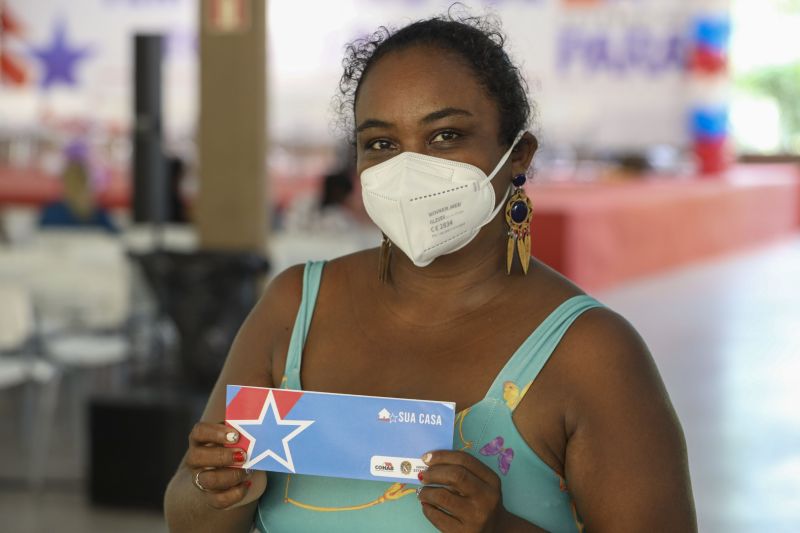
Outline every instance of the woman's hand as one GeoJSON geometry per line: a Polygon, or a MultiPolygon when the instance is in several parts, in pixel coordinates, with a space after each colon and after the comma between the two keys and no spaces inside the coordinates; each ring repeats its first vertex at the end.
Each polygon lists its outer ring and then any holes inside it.
{"type": "Polygon", "coordinates": [[[185,463],[191,473],[193,482],[197,490],[205,494],[208,505],[216,509],[231,509],[251,502],[259,498],[264,492],[267,482],[266,473],[261,471],[249,472],[243,468],[234,468],[247,461],[245,450],[237,447],[224,447],[238,442],[239,436],[237,432],[224,424],[216,424],[200,422],[194,426],[189,438],[190,444],[185,463]]]}
{"type": "Polygon", "coordinates": [[[437,451],[424,455],[423,460],[430,468],[419,476],[424,486],[419,493],[423,512],[430,522],[442,532],[466,532],[485,533],[501,531],[507,514],[502,504],[501,483],[498,475],[474,457],[463,451],[437,451]],[[439,487],[429,485],[443,485],[447,488],[439,487]]]}

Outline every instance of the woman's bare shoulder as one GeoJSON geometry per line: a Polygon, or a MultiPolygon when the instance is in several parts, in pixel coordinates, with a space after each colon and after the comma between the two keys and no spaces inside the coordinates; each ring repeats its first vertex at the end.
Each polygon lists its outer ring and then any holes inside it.
{"type": "MultiPolygon", "coordinates": [[[[611,376],[616,373],[620,373],[619,378],[625,381],[639,380],[653,386],[661,384],[653,359],[645,342],[631,323],[623,316],[608,307],[597,307],[584,312],[575,322],[563,339],[560,350],[568,353],[573,363],[584,369],[611,376]]],[[[587,384],[598,386],[596,380],[587,380],[587,384]]],[[[574,379],[581,379],[578,373],[574,379]]]]}
{"type": "Polygon", "coordinates": [[[270,280],[256,304],[242,326],[232,347],[229,360],[233,362],[240,361],[246,367],[263,368],[268,374],[268,379],[274,385],[272,377],[278,368],[280,373],[285,365],[286,349],[300,304],[302,295],[304,265],[300,264],[285,269],[270,280]]]}
{"type": "Polygon", "coordinates": [[[565,301],[572,297],[585,294],[583,290],[570,280],[544,263],[533,258],[530,264],[528,275],[519,279],[524,285],[524,291],[532,296],[528,299],[532,306],[538,307],[537,311],[552,311],[565,301]]]}
{"type": "Polygon", "coordinates": [[[324,270],[317,305],[328,310],[336,310],[347,301],[354,299],[358,300],[368,297],[369,288],[376,285],[370,281],[378,280],[378,254],[376,249],[372,248],[359,251],[327,261],[324,270]]]}
{"type": "Polygon", "coordinates": [[[378,249],[374,248],[369,248],[338,257],[327,261],[325,269],[325,275],[336,278],[343,275],[352,274],[357,271],[362,276],[367,270],[373,272],[377,280],[378,270],[378,249]]]}
{"type": "MultiPolygon", "coordinates": [[[[607,401],[621,405],[635,401],[640,405],[649,404],[654,409],[671,409],[664,386],[653,358],[645,342],[631,323],[623,316],[611,309],[601,306],[584,311],[568,329],[558,344],[543,376],[555,380],[557,390],[568,390],[569,394],[565,401],[568,412],[563,413],[568,432],[580,423],[579,419],[588,414],[607,416],[612,410],[596,410],[600,403],[607,401]]],[[[543,317],[571,297],[586,294],[581,289],[556,272],[542,265],[537,274],[539,278],[537,292],[540,297],[540,307],[544,308],[543,317]]]]}
{"type": "Polygon", "coordinates": [[[283,365],[286,361],[273,361],[275,354],[281,353],[281,345],[285,344],[286,332],[291,330],[292,315],[296,313],[302,290],[302,265],[289,268],[281,273],[270,282],[240,328],[233,342],[217,382],[209,398],[203,417],[203,421],[219,421],[225,418],[225,384],[231,384],[257,386],[275,386],[275,363],[283,365]]]}
{"type": "Polygon", "coordinates": [[[596,529],[641,530],[642,525],[648,523],[670,524],[665,529],[680,531],[696,531],[684,435],[654,360],[643,339],[628,320],[606,307],[588,310],[576,322],[559,349],[568,371],[561,374],[565,377],[564,387],[571,392],[565,401],[564,424],[568,440],[565,463],[568,483],[589,528],[590,521],[596,529]],[[612,494],[597,495],[597,487],[616,487],[612,494]]]}
{"type": "Polygon", "coordinates": [[[264,317],[263,326],[271,323],[285,323],[287,320],[291,322],[296,314],[299,307],[302,294],[303,282],[304,264],[297,264],[286,269],[275,276],[267,285],[253,312],[264,317]]]}

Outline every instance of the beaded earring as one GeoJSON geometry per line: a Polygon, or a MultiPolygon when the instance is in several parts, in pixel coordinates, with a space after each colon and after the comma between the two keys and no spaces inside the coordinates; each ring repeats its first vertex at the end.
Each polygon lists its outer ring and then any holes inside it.
{"type": "Polygon", "coordinates": [[[531,255],[531,246],[530,225],[532,214],[532,204],[522,187],[526,181],[526,174],[519,174],[513,178],[512,183],[515,189],[506,206],[505,213],[506,220],[509,225],[507,255],[507,273],[510,274],[515,248],[516,248],[524,274],[527,274],[531,255]]]}
{"type": "Polygon", "coordinates": [[[390,265],[393,246],[392,243],[386,235],[383,235],[383,238],[379,254],[379,263],[378,267],[379,273],[379,280],[383,283],[387,283],[390,276],[390,265]]]}

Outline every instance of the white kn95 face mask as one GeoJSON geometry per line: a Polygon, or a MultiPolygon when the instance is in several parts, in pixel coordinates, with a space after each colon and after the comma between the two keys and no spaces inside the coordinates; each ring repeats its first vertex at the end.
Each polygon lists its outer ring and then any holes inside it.
{"type": "Polygon", "coordinates": [[[459,250],[471,242],[481,229],[497,215],[511,189],[510,183],[503,199],[497,204],[491,180],[504,165],[525,131],[520,131],[511,146],[489,176],[475,165],[411,152],[404,152],[361,173],[363,201],[368,215],[389,239],[406,254],[417,267],[425,267],[438,257],[459,250]]]}

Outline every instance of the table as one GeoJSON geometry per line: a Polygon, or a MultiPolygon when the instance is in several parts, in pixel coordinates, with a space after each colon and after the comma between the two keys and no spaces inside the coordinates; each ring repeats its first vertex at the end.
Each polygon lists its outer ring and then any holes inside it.
{"type": "Polygon", "coordinates": [[[637,179],[620,182],[531,184],[526,187],[533,203],[532,238],[534,255],[585,288],[595,290],[682,265],[745,249],[780,238],[800,230],[800,167],[789,164],[737,165],[720,178],[704,179],[669,178],[637,179]]]}

